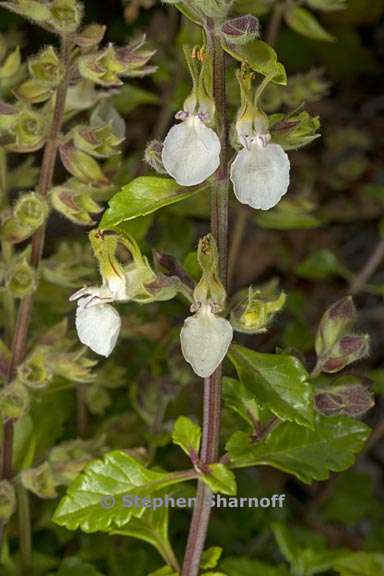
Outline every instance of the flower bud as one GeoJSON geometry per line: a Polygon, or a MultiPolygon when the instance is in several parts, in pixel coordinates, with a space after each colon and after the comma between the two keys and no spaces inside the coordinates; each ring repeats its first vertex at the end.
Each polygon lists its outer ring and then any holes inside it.
{"type": "Polygon", "coordinates": [[[340,339],[334,346],[327,356],[320,363],[323,372],[330,373],[338,372],[348,365],[367,356],[369,352],[369,336],[366,334],[353,335],[355,334],[347,334],[340,339]]]}
{"type": "Polygon", "coordinates": [[[34,192],[30,192],[23,195],[17,202],[13,210],[13,213],[5,215],[4,221],[0,225],[0,236],[2,239],[12,243],[18,243],[30,237],[44,222],[48,215],[48,206],[46,200],[40,195],[34,192]]]}
{"type": "Polygon", "coordinates": [[[21,258],[23,259],[18,259],[15,263],[10,265],[7,279],[6,286],[14,298],[19,298],[21,299],[34,292],[37,285],[36,272],[29,264],[26,257],[21,258]]]}
{"type": "Polygon", "coordinates": [[[317,410],[326,415],[340,415],[344,414],[354,417],[359,417],[365,414],[368,410],[374,406],[374,399],[372,394],[367,385],[371,382],[367,379],[351,375],[347,375],[336,379],[333,384],[325,389],[319,390],[315,396],[315,405],[317,410]]]}
{"type": "Polygon", "coordinates": [[[59,212],[71,221],[78,225],[84,225],[89,226],[96,223],[91,215],[100,213],[103,209],[92,197],[92,188],[85,187],[83,183],[75,179],[71,179],[62,185],[53,188],[49,193],[53,208],[59,212]]]}
{"type": "Polygon", "coordinates": [[[8,385],[2,388],[0,392],[0,412],[1,416],[4,420],[7,419],[17,420],[23,417],[27,412],[30,404],[28,391],[24,385],[16,380],[8,385]]]}
{"type": "Polygon", "coordinates": [[[82,348],[73,352],[60,352],[50,354],[48,358],[48,364],[55,375],[60,376],[72,382],[87,383],[94,381],[97,376],[91,371],[98,362],[85,356],[85,349],[82,348]]]}
{"type": "Polygon", "coordinates": [[[77,126],[73,132],[74,143],[75,147],[97,158],[106,158],[118,154],[120,145],[124,139],[116,135],[111,124],[104,124],[106,125],[96,127],[86,126],[77,126]]]}
{"type": "Polygon", "coordinates": [[[54,0],[50,6],[51,17],[50,20],[51,25],[55,28],[55,30],[61,33],[70,33],[75,32],[78,28],[80,26],[83,14],[83,6],[75,0],[54,0]]]}
{"type": "Polygon", "coordinates": [[[154,301],[167,301],[173,299],[178,293],[183,291],[183,286],[180,280],[177,276],[167,276],[163,274],[158,273],[155,280],[149,284],[146,284],[145,288],[151,296],[152,295],[154,301]]]}
{"type": "Polygon", "coordinates": [[[356,311],[351,295],[338,301],[329,308],[324,314],[320,322],[316,337],[315,347],[318,357],[322,356],[326,356],[342,336],[349,330],[356,319],[356,311]]]}
{"type": "Polygon", "coordinates": [[[17,372],[18,378],[22,384],[32,389],[41,389],[47,387],[53,378],[53,372],[48,363],[48,350],[44,347],[37,347],[18,368],[17,372]]]}
{"type": "Polygon", "coordinates": [[[55,50],[51,45],[43,50],[36,56],[30,59],[28,65],[31,76],[40,82],[50,87],[56,87],[59,83],[62,77],[62,69],[59,58],[55,50]]]}
{"type": "Polygon", "coordinates": [[[233,3],[233,0],[192,0],[191,4],[193,4],[204,13],[207,17],[212,18],[221,18],[225,17],[228,13],[233,3]]]}
{"type": "Polygon", "coordinates": [[[145,150],[144,158],[145,162],[159,174],[166,174],[167,172],[164,167],[162,160],[162,156],[163,144],[156,140],[152,140],[147,146],[145,150]]]}
{"type": "Polygon", "coordinates": [[[13,121],[8,130],[11,138],[12,138],[12,142],[6,145],[6,149],[13,152],[26,153],[35,151],[41,148],[44,144],[46,133],[46,125],[43,114],[26,107],[21,109],[13,119],[13,121]]]}
{"type": "Polygon", "coordinates": [[[284,291],[277,295],[274,290],[271,292],[268,287],[264,290],[257,289],[250,286],[248,291],[241,291],[238,296],[235,296],[234,302],[234,306],[231,311],[231,323],[236,331],[251,334],[261,333],[266,331],[275,314],[279,312],[283,307],[286,300],[286,296],[284,291]]]}
{"type": "Polygon", "coordinates": [[[260,36],[260,30],[259,21],[255,16],[249,15],[243,15],[229,20],[224,23],[221,28],[221,33],[228,43],[243,45],[260,36]]]}
{"type": "Polygon", "coordinates": [[[17,87],[14,91],[15,96],[20,100],[31,104],[35,104],[39,103],[44,102],[50,98],[52,94],[52,90],[43,83],[37,80],[33,79],[28,79],[17,87]]]}
{"type": "Polygon", "coordinates": [[[208,378],[218,367],[225,357],[233,337],[233,330],[231,324],[225,319],[217,316],[213,313],[210,304],[203,304],[196,313],[196,314],[186,319],[180,334],[182,352],[185,359],[192,367],[195,373],[202,378],[208,378]]]}
{"type": "Polygon", "coordinates": [[[21,64],[20,48],[16,46],[16,49],[7,56],[5,60],[2,64],[0,68],[0,80],[5,81],[3,80],[8,80],[17,75],[21,68],[22,62],[21,64]]]}
{"type": "Polygon", "coordinates": [[[73,39],[75,43],[83,49],[87,49],[96,47],[102,40],[105,34],[106,30],[106,26],[97,24],[91,24],[84,27],[79,33],[75,35],[73,39]]]}
{"type": "Polygon", "coordinates": [[[320,137],[319,131],[320,125],[319,116],[313,117],[308,112],[304,111],[297,115],[291,116],[276,123],[271,129],[272,138],[274,143],[280,145],[286,150],[297,149],[307,145],[314,140],[320,137]]]}
{"type": "Polygon", "coordinates": [[[107,177],[103,173],[98,163],[89,155],[75,147],[74,142],[70,141],[60,146],[60,156],[63,163],[68,172],[74,176],[82,182],[93,184],[100,186],[106,186],[110,183],[107,177]]]}
{"type": "Polygon", "coordinates": [[[45,461],[38,467],[21,471],[21,482],[24,487],[39,497],[44,499],[55,498],[57,494],[55,487],[57,485],[53,473],[52,469],[48,462],[45,461]]]}
{"type": "Polygon", "coordinates": [[[0,483],[0,523],[7,523],[10,518],[16,510],[16,499],[15,490],[12,484],[7,480],[2,480],[0,483]]]}

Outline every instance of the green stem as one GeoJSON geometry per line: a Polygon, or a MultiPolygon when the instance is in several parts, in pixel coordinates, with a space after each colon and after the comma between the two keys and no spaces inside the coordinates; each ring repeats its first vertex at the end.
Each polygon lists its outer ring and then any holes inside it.
{"type": "MultiPolygon", "coordinates": [[[[221,160],[219,168],[216,174],[216,186],[212,193],[211,210],[211,231],[217,242],[219,253],[220,273],[223,284],[227,288],[228,248],[228,190],[229,186],[228,173],[228,132],[226,118],[225,69],[225,53],[210,21],[207,32],[208,39],[213,60],[213,90],[216,107],[216,115],[217,129],[221,144],[221,160]]],[[[204,380],[203,424],[202,431],[202,445],[200,457],[202,464],[208,464],[218,460],[220,435],[222,367],[220,366],[210,377],[204,380]]],[[[198,576],[201,557],[204,548],[211,510],[207,502],[211,490],[200,480],[198,484],[196,503],[191,521],[182,572],[182,576],[198,576]]]]}
{"type": "Polygon", "coordinates": [[[32,545],[30,525],[31,525],[30,512],[30,503],[28,491],[20,484],[16,488],[18,507],[19,544],[20,548],[20,564],[21,570],[20,572],[22,576],[30,576],[32,573],[32,559],[31,555],[32,549],[32,545]]]}

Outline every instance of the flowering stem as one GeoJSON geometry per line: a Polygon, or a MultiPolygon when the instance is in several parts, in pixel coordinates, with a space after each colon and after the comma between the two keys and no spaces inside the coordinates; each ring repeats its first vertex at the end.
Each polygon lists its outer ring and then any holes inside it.
{"type": "MultiPolygon", "coordinates": [[[[216,240],[219,253],[220,270],[221,280],[226,288],[227,285],[228,249],[228,188],[229,184],[228,175],[228,132],[226,118],[225,72],[225,55],[211,22],[209,22],[207,33],[213,60],[213,90],[216,107],[216,114],[217,130],[221,143],[221,160],[219,168],[216,174],[216,186],[212,192],[211,211],[211,231],[216,240]]],[[[212,375],[204,380],[204,388],[202,440],[202,445],[200,457],[202,464],[207,464],[217,461],[219,452],[221,408],[221,391],[222,369],[220,365],[212,375]]],[[[182,574],[184,576],[197,576],[199,572],[200,562],[206,538],[210,515],[210,507],[207,501],[211,491],[203,482],[199,480],[196,500],[189,532],[182,574]]]]}
{"type": "MultiPolygon", "coordinates": [[[[46,196],[52,186],[53,175],[58,149],[60,130],[63,122],[66,96],[70,72],[70,42],[63,36],[62,43],[62,59],[64,71],[64,75],[56,93],[56,99],[51,128],[45,146],[38,189],[41,195],[46,196]]],[[[8,371],[7,384],[13,379],[18,365],[22,362],[25,352],[26,344],[34,298],[32,294],[23,299],[19,308],[13,341],[11,358],[8,371]]],[[[4,424],[4,434],[2,468],[1,478],[10,478],[12,471],[12,443],[14,422],[8,419],[4,424]]],[[[41,226],[32,237],[32,249],[30,265],[37,270],[40,263],[45,237],[45,226],[41,226]]]]}
{"type": "MultiPolygon", "coordinates": [[[[42,196],[46,196],[52,186],[53,175],[58,151],[60,132],[64,117],[66,95],[70,77],[70,41],[63,35],[61,47],[61,57],[64,73],[61,82],[56,91],[56,98],[51,126],[45,146],[38,186],[38,190],[42,196]]],[[[6,383],[8,384],[13,380],[18,366],[24,358],[34,298],[32,294],[23,299],[19,307],[13,340],[11,357],[9,365],[6,383]]],[[[1,472],[1,479],[12,477],[13,436],[14,432],[14,423],[13,419],[6,419],[3,425],[3,438],[1,472]]],[[[45,239],[45,227],[44,225],[35,232],[32,238],[31,265],[36,271],[39,267],[45,239]]],[[[26,544],[30,539],[27,533],[30,529],[30,523],[23,522],[23,526],[20,540],[23,563],[27,568],[30,564],[30,549],[26,544]]],[[[23,498],[20,503],[23,507],[23,498]]]]}

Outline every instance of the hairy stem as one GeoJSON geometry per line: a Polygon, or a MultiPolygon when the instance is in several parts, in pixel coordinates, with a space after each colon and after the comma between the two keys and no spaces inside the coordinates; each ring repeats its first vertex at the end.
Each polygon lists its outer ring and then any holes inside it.
{"type": "MultiPolygon", "coordinates": [[[[41,195],[46,196],[52,186],[54,170],[58,151],[60,132],[64,117],[66,95],[70,77],[70,41],[63,36],[61,47],[61,59],[63,66],[64,74],[61,82],[57,89],[52,121],[44,151],[39,182],[37,188],[41,195]]],[[[13,339],[11,357],[8,369],[7,384],[11,382],[15,375],[17,368],[24,358],[34,298],[32,294],[23,299],[19,307],[13,339]]],[[[31,556],[31,529],[29,515],[29,503],[25,494],[20,493],[19,503],[20,511],[20,547],[24,574],[30,574],[31,556]]],[[[6,419],[3,424],[3,438],[1,472],[1,479],[10,478],[12,474],[14,423],[13,419],[6,419]]],[[[32,238],[31,266],[37,270],[39,267],[45,240],[45,227],[44,225],[35,232],[32,238]]],[[[3,535],[3,528],[0,534],[3,535]]],[[[2,542],[0,540],[0,550],[2,542]]]]}
{"type": "MultiPolygon", "coordinates": [[[[211,25],[208,30],[208,37],[213,60],[213,90],[216,107],[217,130],[221,141],[221,163],[216,175],[216,186],[212,193],[211,214],[211,231],[218,245],[221,277],[223,284],[227,287],[228,245],[228,134],[226,119],[225,75],[225,55],[211,25]]],[[[204,397],[202,439],[202,445],[200,457],[202,465],[218,461],[220,432],[222,367],[220,366],[210,377],[204,380],[204,397]]],[[[211,493],[209,488],[201,481],[198,482],[197,497],[190,527],[182,572],[183,576],[198,576],[200,562],[206,538],[210,516],[210,507],[207,501],[211,493]]]]}
{"type": "MultiPolygon", "coordinates": [[[[64,116],[65,103],[70,73],[70,42],[64,37],[62,41],[62,57],[64,75],[56,93],[56,99],[51,127],[45,147],[38,186],[38,190],[43,196],[47,195],[52,185],[53,175],[58,149],[60,132],[64,116]]],[[[12,353],[8,371],[7,382],[11,382],[14,377],[17,368],[24,358],[34,296],[32,294],[23,299],[19,307],[12,347],[12,353]]],[[[4,433],[2,467],[2,478],[10,478],[12,471],[12,448],[13,428],[14,424],[12,420],[7,420],[4,424],[4,433]]],[[[32,238],[31,266],[37,270],[39,266],[45,239],[45,227],[44,225],[35,232],[32,238]]]]}

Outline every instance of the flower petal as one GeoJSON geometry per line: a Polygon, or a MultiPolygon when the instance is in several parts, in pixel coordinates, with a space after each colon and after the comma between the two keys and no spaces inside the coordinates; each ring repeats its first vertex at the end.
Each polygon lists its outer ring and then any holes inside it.
{"type": "Polygon", "coordinates": [[[256,209],[267,210],[272,208],[279,202],[281,198],[288,190],[290,165],[289,158],[281,146],[276,144],[268,144],[265,148],[254,145],[248,150],[244,148],[237,155],[231,167],[231,179],[234,185],[234,191],[237,198],[242,204],[247,204],[256,209]]]}
{"type": "Polygon", "coordinates": [[[87,307],[87,298],[79,300],[76,315],[76,327],[80,341],[98,354],[107,357],[110,355],[116,344],[119,334],[121,326],[121,320],[117,311],[111,306],[107,304],[103,304],[96,306],[87,307]]]}
{"type": "Polygon", "coordinates": [[[164,167],[168,173],[175,179],[178,184],[185,186],[190,186],[199,184],[203,182],[216,171],[220,163],[220,152],[221,148],[220,141],[216,133],[205,125],[197,116],[192,116],[183,122],[172,127],[168,133],[164,141],[162,153],[162,159],[164,167]]]}
{"type": "Polygon", "coordinates": [[[208,306],[203,306],[195,315],[186,319],[180,335],[181,345],[183,354],[186,361],[190,363],[195,373],[202,378],[206,378],[210,376],[222,362],[227,352],[233,337],[233,330],[229,321],[223,318],[214,315],[208,306]]]}

